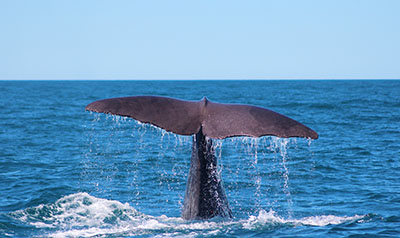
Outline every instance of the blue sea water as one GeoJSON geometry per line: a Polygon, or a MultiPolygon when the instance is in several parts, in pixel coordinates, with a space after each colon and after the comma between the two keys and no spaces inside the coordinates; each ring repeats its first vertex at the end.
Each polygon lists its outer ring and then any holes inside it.
{"type": "Polygon", "coordinates": [[[0,81],[0,237],[246,237],[400,237],[400,81],[303,81],[0,81]],[[216,218],[206,221],[183,221],[180,216],[190,160],[192,137],[178,136],[149,125],[139,123],[129,118],[86,112],[84,107],[94,100],[133,95],[159,95],[199,101],[204,95],[214,102],[251,104],[268,108],[300,121],[318,132],[320,136],[319,140],[293,139],[282,139],[274,137],[251,138],[241,137],[216,141],[216,150],[225,190],[234,215],[233,219],[216,218]]]}

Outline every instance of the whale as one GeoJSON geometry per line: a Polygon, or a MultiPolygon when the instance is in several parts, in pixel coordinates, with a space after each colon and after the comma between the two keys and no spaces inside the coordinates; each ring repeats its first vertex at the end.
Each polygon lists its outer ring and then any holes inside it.
{"type": "Polygon", "coordinates": [[[312,139],[317,139],[319,136],[317,132],[297,121],[274,111],[261,107],[243,104],[229,104],[213,102],[204,97],[198,101],[191,101],[159,96],[131,96],[98,100],[87,105],[85,109],[89,111],[129,117],[144,123],[148,123],[165,130],[180,135],[189,135],[193,137],[192,152],[181,217],[186,220],[203,220],[215,217],[232,218],[233,214],[223,187],[222,179],[218,170],[217,158],[213,144],[213,139],[224,139],[230,137],[246,136],[250,137],[273,136],[284,138],[297,137],[312,139]]]}

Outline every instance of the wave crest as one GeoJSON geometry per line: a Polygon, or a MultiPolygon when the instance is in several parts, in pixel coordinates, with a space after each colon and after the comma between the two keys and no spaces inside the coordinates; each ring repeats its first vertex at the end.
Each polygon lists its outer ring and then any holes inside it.
{"type": "Polygon", "coordinates": [[[342,224],[343,223],[353,221],[360,220],[366,216],[362,215],[348,216],[339,217],[341,216],[328,215],[314,216],[306,217],[298,219],[286,219],[281,217],[277,215],[275,211],[271,210],[267,213],[265,210],[261,210],[257,216],[250,216],[247,222],[243,223],[243,227],[249,229],[253,229],[260,226],[269,225],[273,224],[278,225],[285,224],[297,226],[303,225],[314,226],[322,226],[342,224]]]}
{"type": "Polygon", "coordinates": [[[10,215],[15,219],[39,228],[43,228],[46,236],[55,237],[86,237],[110,235],[117,236],[131,236],[151,234],[157,234],[162,237],[179,236],[187,236],[210,235],[224,234],[234,229],[255,230],[278,226],[287,225],[299,226],[303,225],[318,226],[334,225],[357,220],[361,220],[364,216],[341,217],[329,215],[306,217],[298,219],[286,219],[279,216],[272,210],[269,211],[261,210],[257,216],[251,216],[246,219],[236,219],[230,220],[214,219],[206,221],[186,221],[180,218],[168,217],[164,215],[156,217],[141,213],[127,203],[122,203],[118,201],[99,198],[90,195],[86,193],[76,193],[64,197],[51,204],[41,205],[31,208],[14,212],[10,215]]]}

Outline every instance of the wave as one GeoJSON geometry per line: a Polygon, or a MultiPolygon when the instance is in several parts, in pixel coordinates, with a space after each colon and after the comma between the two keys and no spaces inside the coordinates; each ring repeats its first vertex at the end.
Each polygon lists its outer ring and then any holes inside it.
{"type": "Polygon", "coordinates": [[[265,210],[261,210],[257,216],[250,216],[249,220],[243,226],[250,229],[260,225],[271,224],[287,224],[297,226],[301,225],[314,226],[320,226],[335,225],[344,223],[352,221],[362,221],[362,219],[366,217],[366,215],[344,216],[343,217],[331,215],[311,216],[298,219],[288,219],[282,218],[277,215],[275,211],[271,210],[267,213],[265,210]]]}
{"type": "Polygon", "coordinates": [[[269,211],[261,210],[257,216],[250,216],[246,219],[236,219],[230,220],[214,219],[206,221],[186,221],[180,218],[174,217],[168,217],[164,215],[158,216],[152,216],[141,213],[127,203],[122,203],[118,201],[99,198],[92,196],[87,193],[76,193],[64,197],[51,204],[45,204],[11,213],[11,217],[24,223],[43,230],[41,236],[45,235],[51,237],[74,237],[111,236],[139,236],[156,235],[160,237],[211,235],[224,234],[230,231],[238,229],[243,230],[256,230],[279,226],[323,226],[340,224],[348,222],[362,222],[365,215],[345,216],[343,217],[331,215],[314,216],[297,219],[286,219],[279,216],[272,210],[269,211]]]}

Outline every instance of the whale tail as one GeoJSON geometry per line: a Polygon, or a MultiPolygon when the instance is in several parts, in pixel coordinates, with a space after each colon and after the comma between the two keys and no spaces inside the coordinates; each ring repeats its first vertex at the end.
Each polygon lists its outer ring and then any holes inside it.
{"type": "Polygon", "coordinates": [[[201,127],[205,136],[211,138],[220,139],[237,136],[244,136],[257,137],[270,135],[284,138],[295,137],[299,137],[317,139],[319,134],[299,122],[280,114],[264,108],[248,105],[215,103],[208,100],[204,97],[201,101],[187,101],[165,97],[155,96],[135,96],[133,97],[127,97],[107,99],[96,101],[86,106],[86,110],[117,115],[130,117],[135,119],[144,123],[149,123],[174,133],[182,135],[190,135],[198,133],[201,127]]]}
{"type": "Polygon", "coordinates": [[[149,123],[174,133],[184,135],[194,135],[193,142],[191,164],[189,171],[187,184],[182,212],[182,217],[186,220],[211,218],[215,216],[233,217],[229,205],[217,167],[217,160],[211,138],[221,139],[236,136],[248,136],[257,137],[268,135],[283,137],[302,137],[314,139],[318,139],[318,133],[296,121],[278,113],[260,107],[245,105],[213,103],[205,98],[200,101],[185,101],[171,98],[152,96],[137,96],[100,100],[87,105],[86,110],[131,117],[144,123],[149,123]]]}

